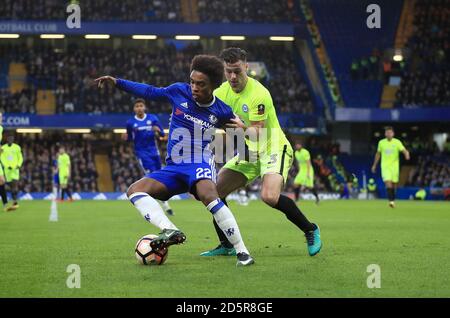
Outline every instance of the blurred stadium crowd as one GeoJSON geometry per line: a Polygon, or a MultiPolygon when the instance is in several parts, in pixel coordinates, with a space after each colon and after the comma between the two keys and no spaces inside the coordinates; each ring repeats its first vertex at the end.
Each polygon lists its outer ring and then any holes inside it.
{"type": "MultiPolygon", "coordinates": [[[[20,189],[25,192],[52,192],[52,186],[55,163],[61,138],[58,135],[46,136],[37,135],[33,140],[22,136],[15,141],[22,147],[24,162],[21,171],[20,189]]],[[[71,156],[71,186],[74,191],[79,192],[93,192],[98,191],[97,178],[98,176],[95,165],[93,149],[91,142],[74,137],[76,138],[64,137],[64,145],[67,149],[67,153],[71,156]]]]}
{"type": "MultiPolygon", "coordinates": [[[[34,46],[30,48],[24,45],[0,46],[1,53],[8,61],[25,63],[27,70],[29,87],[20,92],[10,93],[7,88],[0,89],[0,111],[31,113],[36,111],[35,105],[37,88],[55,89],[57,113],[81,112],[91,114],[120,113],[129,113],[131,108],[131,99],[129,95],[110,87],[99,91],[93,84],[93,79],[105,74],[110,74],[140,82],[146,82],[156,86],[166,86],[174,82],[187,81],[189,74],[190,62],[193,56],[203,52],[201,44],[190,45],[178,51],[172,43],[163,47],[137,48],[124,47],[113,50],[107,47],[97,46],[79,46],[74,44],[69,46],[65,52],[61,52],[49,45],[34,46]]],[[[271,77],[263,81],[273,93],[273,97],[279,112],[291,112],[309,114],[315,110],[306,84],[296,67],[292,51],[281,49],[276,45],[268,43],[261,45],[243,45],[249,51],[249,60],[264,61],[271,77]]],[[[150,102],[149,108],[153,112],[170,112],[170,104],[150,102]]]]}
{"type": "Polygon", "coordinates": [[[411,55],[408,60],[402,68],[401,73],[402,80],[400,88],[397,94],[397,104],[406,107],[439,106],[446,106],[450,105],[450,9],[449,2],[444,0],[418,0],[416,3],[416,8],[414,20],[414,31],[406,46],[411,55]]]}
{"type": "MultiPolygon", "coordinates": [[[[54,161],[56,157],[57,150],[60,145],[61,136],[56,135],[37,135],[30,143],[30,139],[22,136],[16,142],[22,146],[24,162],[21,172],[22,177],[20,189],[24,192],[51,192],[52,186],[54,161]]],[[[412,142],[404,141],[412,155],[412,167],[409,172],[406,186],[423,187],[450,187],[450,139],[446,142],[445,147],[441,152],[434,143],[416,139],[412,142]]],[[[342,154],[338,143],[328,138],[324,139],[313,137],[306,139],[304,147],[310,150],[312,163],[315,173],[315,185],[319,191],[330,192],[339,192],[344,185],[352,182],[353,176],[344,166],[340,159],[342,154]]],[[[64,138],[64,145],[72,158],[72,185],[75,192],[98,192],[97,180],[98,176],[95,165],[94,152],[96,141],[85,140],[80,136],[75,135],[70,138],[64,138]]],[[[129,185],[143,176],[143,172],[134,154],[132,144],[117,140],[106,145],[110,161],[114,191],[125,192],[129,185]]],[[[289,173],[286,191],[292,191],[294,187],[293,181],[299,169],[295,163],[289,173]]],[[[161,156],[165,158],[165,146],[164,143],[161,147],[161,156]]],[[[252,189],[257,190],[260,184],[256,182],[252,189]]],[[[372,154],[365,159],[371,163],[372,154]]]]}
{"type": "MultiPolygon", "coordinates": [[[[24,89],[12,91],[0,83],[0,113],[35,113],[38,89],[54,90],[57,114],[78,113],[93,114],[132,113],[132,97],[108,86],[99,91],[93,84],[93,79],[106,74],[161,86],[188,79],[190,62],[194,55],[208,51],[205,42],[194,42],[180,48],[170,41],[148,44],[139,47],[123,45],[112,48],[110,44],[72,42],[60,47],[42,42],[23,44],[0,43],[0,75],[4,72],[6,63],[25,63],[28,83],[24,89]]],[[[236,23],[279,23],[300,21],[299,3],[314,45],[320,56],[325,51],[324,41],[311,6],[305,1],[238,0],[220,1],[195,0],[194,14],[196,21],[185,21],[182,4],[179,0],[130,0],[124,1],[90,0],[70,1],[48,0],[2,0],[0,7],[0,20],[65,20],[67,3],[82,4],[83,20],[95,22],[199,22],[236,23]]],[[[387,60],[376,46],[370,55],[356,57],[345,67],[352,81],[371,81],[386,82],[391,75],[400,76],[401,83],[396,95],[395,107],[450,106],[450,7],[447,0],[416,0],[415,5],[414,29],[406,44],[405,59],[400,61],[387,60]]],[[[265,41],[245,41],[237,43],[227,42],[228,46],[240,46],[249,52],[249,61],[264,61],[269,76],[261,80],[270,90],[278,113],[291,113],[312,114],[316,112],[308,84],[300,73],[295,50],[289,45],[265,41]]],[[[53,167],[60,135],[37,135],[32,142],[23,136],[16,141],[22,146],[25,160],[22,170],[21,189],[26,192],[51,192],[53,167]]],[[[405,145],[411,150],[414,166],[409,172],[407,186],[450,186],[450,171],[449,166],[450,144],[449,140],[441,152],[433,142],[416,140],[409,143],[405,140],[405,145]]],[[[322,140],[312,137],[304,145],[311,152],[316,184],[320,191],[340,191],[343,183],[352,182],[352,177],[340,160],[340,145],[331,139],[322,140]]],[[[63,140],[72,159],[72,185],[74,191],[98,191],[97,173],[94,159],[95,149],[94,142],[73,136],[63,140]]],[[[120,140],[107,147],[115,191],[124,192],[128,185],[143,175],[133,153],[133,146],[120,140]]],[[[330,63],[332,59],[320,62],[334,102],[338,105],[343,101],[338,83],[339,70],[330,63]]],[[[170,112],[170,104],[149,102],[147,106],[151,113],[170,112]]],[[[286,190],[291,190],[297,170],[295,165],[291,170],[286,190]]]]}
{"type": "MultiPolygon", "coordinates": [[[[3,0],[0,9],[0,19],[29,20],[63,20],[67,18],[65,8],[69,3],[80,4],[82,8],[83,20],[95,22],[116,21],[149,22],[184,22],[180,0],[129,0],[125,1],[91,0],[68,1],[52,0],[23,0],[19,1],[9,0],[3,0]]],[[[288,22],[294,20],[294,0],[275,1],[267,0],[235,0],[211,2],[203,0],[196,1],[197,9],[196,13],[201,22],[218,22],[223,23],[232,22],[253,23],[257,22],[266,23],[288,22]]]]}

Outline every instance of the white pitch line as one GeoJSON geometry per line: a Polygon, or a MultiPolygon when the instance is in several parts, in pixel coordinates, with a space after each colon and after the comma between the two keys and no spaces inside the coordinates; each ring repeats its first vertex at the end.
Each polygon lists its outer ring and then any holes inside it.
{"type": "Polygon", "coordinates": [[[58,220],[58,213],[56,200],[51,200],[51,206],[50,211],[49,222],[57,222],[58,220]]]}

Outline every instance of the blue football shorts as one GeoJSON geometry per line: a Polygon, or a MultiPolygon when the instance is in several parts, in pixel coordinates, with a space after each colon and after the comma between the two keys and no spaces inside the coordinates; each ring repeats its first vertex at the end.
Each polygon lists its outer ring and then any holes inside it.
{"type": "Polygon", "coordinates": [[[195,189],[195,185],[199,180],[208,179],[216,183],[216,169],[213,161],[212,164],[204,162],[206,163],[184,163],[178,164],[170,163],[160,170],[152,172],[146,175],[147,178],[150,178],[158,181],[165,185],[169,191],[170,197],[178,194],[190,192],[198,199],[195,189]]]}

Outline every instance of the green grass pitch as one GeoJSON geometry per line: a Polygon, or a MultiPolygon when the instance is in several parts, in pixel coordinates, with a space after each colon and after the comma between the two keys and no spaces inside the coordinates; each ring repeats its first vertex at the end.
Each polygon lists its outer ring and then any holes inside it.
{"type": "Polygon", "coordinates": [[[170,247],[168,261],[162,266],[143,266],[136,263],[133,250],[135,242],[143,235],[158,232],[156,228],[146,223],[127,201],[89,201],[58,204],[59,222],[49,222],[50,201],[23,201],[19,210],[11,213],[0,212],[0,297],[450,297],[450,204],[443,202],[422,202],[398,201],[396,210],[388,209],[386,201],[326,201],[317,206],[310,202],[300,203],[301,208],[310,219],[320,225],[324,246],[320,254],[314,257],[308,256],[304,237],[281,213],[255,201],[247,207],[230,204],[237,218],[246,243],[256,261],[256,265],[246,268],[236,268],[235,257],[200,258],[199,253],[217,245],[210,215],[198,201],[174,201],[172,205],[176,214],[172,220],[188,235],[186,245],[170,247]],[[70,289],[65,285],[69,275],[66,271],[68,264],[79,264],[81,271],[81,288],[70,289]],[[381,289],[369,289],[366,282],[369,275],[366,268],[370,264],[378,264],[381,269],[381,289]]]}

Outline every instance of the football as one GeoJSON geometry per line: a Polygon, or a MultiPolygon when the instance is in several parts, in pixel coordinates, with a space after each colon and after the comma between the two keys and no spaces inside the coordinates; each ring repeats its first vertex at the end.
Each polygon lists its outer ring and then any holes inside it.
{"type": "Polygon", "coordinates": [[[156,235],[150,234],[144,236],[137,241],[135,248],[135,254],[136,258],[140,264],[145,265],[162,265],[166,261],[168,254],[168,249],[166,248],[156,251],[152,250],[151,245],[150,247],[150,242],[158,236],[156,235]]]}

